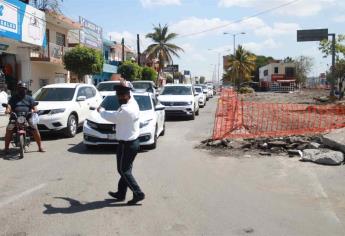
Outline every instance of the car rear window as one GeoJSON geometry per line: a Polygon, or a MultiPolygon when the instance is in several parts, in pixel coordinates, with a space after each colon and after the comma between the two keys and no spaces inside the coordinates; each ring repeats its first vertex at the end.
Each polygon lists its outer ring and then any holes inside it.
{"type": "Polygon", "coordinates": [[[97,87],[98,91],[114,91],[114,86],[120,84],[118,83],[99,83],[97,87]]]}
{"type": "Polygon", "coordinates": [[[42,88],[33,95],[35,96],[33,96],[36,101],[70,101],[73,99],[75,91],[75,88],[42,88]]]}

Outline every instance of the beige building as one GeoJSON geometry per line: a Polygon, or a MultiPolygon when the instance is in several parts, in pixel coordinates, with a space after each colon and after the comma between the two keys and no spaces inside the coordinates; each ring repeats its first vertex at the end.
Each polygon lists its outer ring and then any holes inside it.
{"type": "Polygon", "coordinates": [[[32,49],[30,53],[31,67],[31,77],[30,90],[35,91],[47,84],[69,82],[70,78],[69,73],[64,67],[62,59],[64,54],[69,50],[67,35],[70,30],[77,30],[81,28],[80,24],[62,15],[51,12],[46,12],[46,41],[47,43],[45,48],[39,47],[32,49]]]}

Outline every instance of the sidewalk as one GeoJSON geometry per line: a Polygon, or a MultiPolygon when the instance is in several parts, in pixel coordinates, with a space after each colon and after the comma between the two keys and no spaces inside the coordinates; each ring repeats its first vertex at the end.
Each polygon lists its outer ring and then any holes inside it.
{"type": "Polygon", "coordinates": [[[6,127],[8,123],[8,119],[9,119],[7,115],[0,115],[0,128],[1,130],[6,128],[6,127]]]}

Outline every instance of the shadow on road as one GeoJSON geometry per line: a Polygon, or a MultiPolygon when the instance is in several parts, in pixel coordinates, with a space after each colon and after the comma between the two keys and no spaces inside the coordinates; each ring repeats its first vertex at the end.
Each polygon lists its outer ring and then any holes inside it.
{"type": "Polygon", "coordinates": [[[167,116],[165,121],[168,122],[187,122],[191,120],[187,117],[171,116],[167,116]]]}
{"type": "MultiPolygon", "coordinates": [[[[68,149],[68,152],[88,155],[93,154],[97,155],[102,154],[106,155],[107,154],[116,154],[117,149],[117,145],[103,145],[92,147],[93,146],[88,146],[88,147],[81,142],[77,144],[70,144],[71,147],[68,149]]],[[[150,151],[144,148],[140,148],[139,153],[144,153],[150,151]]]]}
{"type": "Polygon", "coordinates": [[[83,212],[87,211],[96,210],[109,207],[126,207],[135,206],[139,206],[142,204],[133,205],[129,205],[125,203],[116,203],[119,202],[115,199],[107,199],[100,201],[96,201],[92,202],[82,203],[79,201],[71,198],[65,197],[55,197],[55,199],[61,199],[69,202],[70,206],[68,207],[54,207],[50,204],[44,204],[45,209],[46,208],[43,212],[43,214],[70,214],[83,212]]]}

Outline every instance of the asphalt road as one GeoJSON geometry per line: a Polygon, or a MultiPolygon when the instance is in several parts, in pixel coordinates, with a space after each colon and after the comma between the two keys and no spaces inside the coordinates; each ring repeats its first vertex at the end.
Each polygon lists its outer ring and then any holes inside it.
{"type": "MultiPolygon", "coordinates": [[[[115,190],[118,177],[113,147],[90,151],[86,150],[82,144],[82,133],[71,139],[58,139],[50,136],[43,142],[48,153],[42,154],[35,152],[36,144],[30,147],[31,152],[22,160],[8,160],[0,159],[0,235],[275,235],[345,235],[345,184],[345,166],[334,167],[320,166],[309,163],[301,163],[296,160],[283,157],[232,157],[219,155],[193,148],[199,141],[210,136],[212,128],[216,102],[214,98],[202,111],[195,121],[174,120],[167,123],[166,135],[160,138],[157,149],[140,153],[134,164],[134,174],[146,195],[142,205],[134,206],[112,202],[107,195],[108,190],[115,190]]],[[[127,200],[131,199],[132,195],[128,193],[127,200]]],[[[3,148],[3,140],[0,144],[3,148]]]]}

